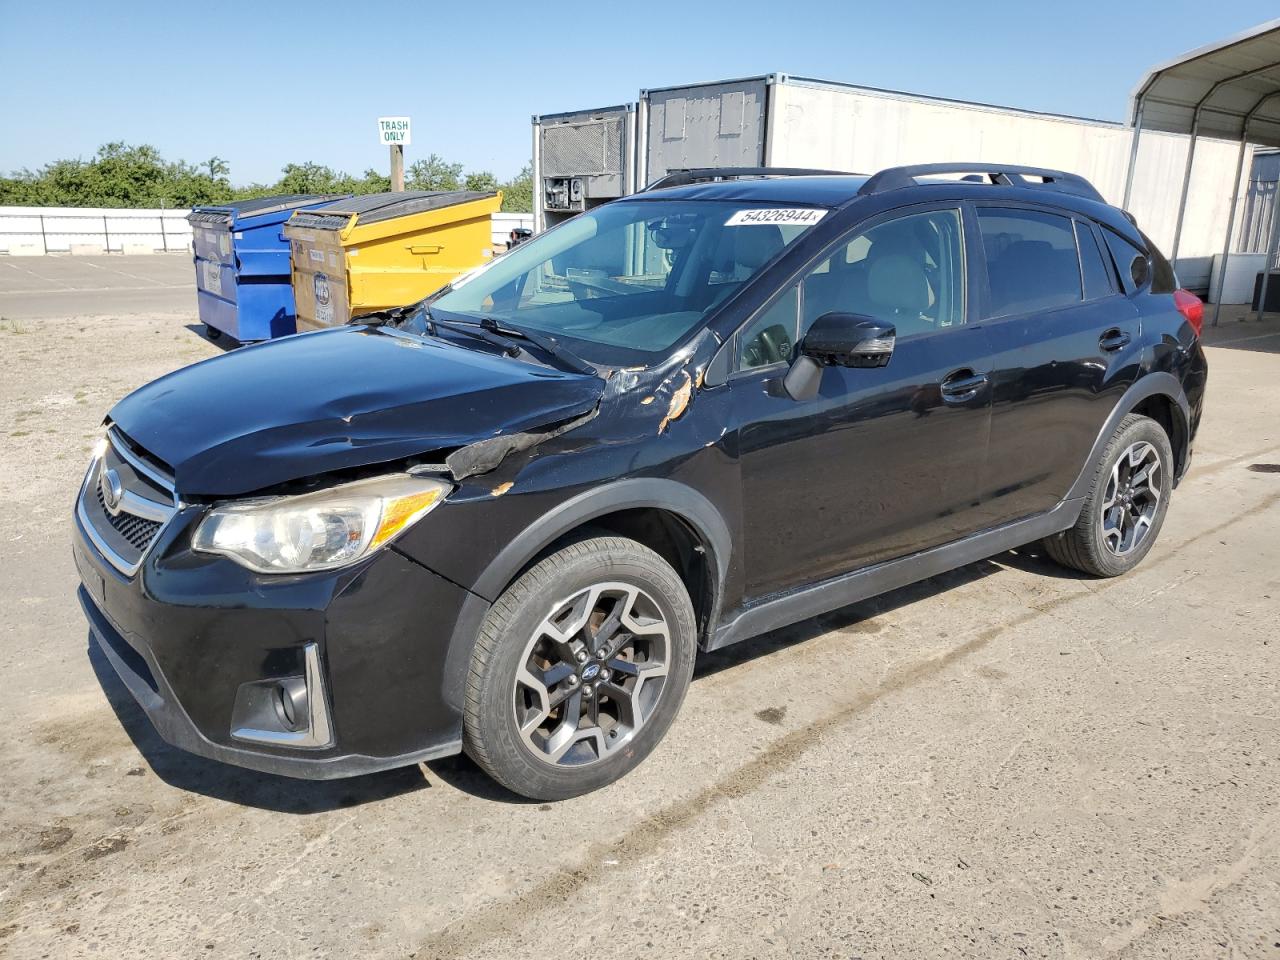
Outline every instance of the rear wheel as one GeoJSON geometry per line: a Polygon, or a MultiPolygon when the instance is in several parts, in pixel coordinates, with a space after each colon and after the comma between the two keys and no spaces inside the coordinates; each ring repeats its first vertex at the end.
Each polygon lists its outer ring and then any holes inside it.
{"type": "Polygon", "coordinates": [[[1058,563],[1098,577],[1116,577],[1135,567],[1153,546],[1167,511],[1172,486],[1174,463],[1169,437],[1155,420],[1134,414],[1125,417],[1100,458],[1081,513],[1074,527],[1044,540],[1045,551],[1058,563]]]}
{"type": "Polygon", "coordinates": [[[696,647],[696,627],[692,605],[680,577],[659,555],[633,540],[600,536],[572,544],[540,561],[506,590],[491,609],[481,630],[468,675],[464,719],[464,747],[483,769],[510,790],[535,799],[561,799],[588,792],[616,780],[638,765],[662,738],[678,710],[690,681],[696,647]]]}
{"type": "Polygon", "coordinates": [[[205,333],[208,339],[212,341],[220,339],[223,335],[224,332],[207,324],[205,326],[205,333]]]}

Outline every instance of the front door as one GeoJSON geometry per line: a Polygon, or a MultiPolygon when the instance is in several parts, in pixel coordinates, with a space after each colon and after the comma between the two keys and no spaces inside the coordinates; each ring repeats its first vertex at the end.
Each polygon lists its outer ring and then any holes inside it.
{"type": "Polygon", "coordinates": [[[945,543],[972,531],[979,480],[985,463],[990,405],[990,353],[984,331],[970,324],[967,293],[972,283],[965,256],[965,231],[960,209],[934,206],[896,212],[860,228],[740,330],[735,341],[738,373],[729,380],[731,425],[741,468],[745,587],[748,601],[945,543]],[[895,324],[897,343],[888,365],[881,368],[825,368],[818,396],[809,401],[793,401],[781,388],[781,380],[807,327],[820,315],[835,311],[860,313],[895,324]]]}

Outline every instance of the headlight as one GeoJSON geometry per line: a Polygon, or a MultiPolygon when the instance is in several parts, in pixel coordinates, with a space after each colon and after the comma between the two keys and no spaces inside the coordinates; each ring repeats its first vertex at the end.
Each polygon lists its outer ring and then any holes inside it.
{"type": "Polygon", "coordinates": [[[297,573],[338,568],[354,562],[382,546],[434,508],[450,492],[450,484],[437,480],[399,474],[348,483],[312,493],[227,504],[212,509],[196,528],[192,544],[194,550],[224,555],[259,573],[297,573]]]}

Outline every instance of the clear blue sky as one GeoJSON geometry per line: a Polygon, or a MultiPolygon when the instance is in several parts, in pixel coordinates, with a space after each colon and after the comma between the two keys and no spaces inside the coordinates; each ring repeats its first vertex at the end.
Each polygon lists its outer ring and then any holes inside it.
{"type": "Polygon", "coordinates": [[[1123,119],[1129,93],[1149,66],[1276,16],[1275,1],[1017,4],[759,0],[611,3],[313,1],[307,4],[221,0],[215,3],[0,0],[0,172],[37,166],[54,159],[88,155],[107,140],[154,144],[169,158],[199,162],[217,154],[230,163],[233,182],[272,181],[285,162],[311,160],[356,173],[388,162],[374,135],[376,116],[406,114],[414,120],[408,163],[431,152],[508,177],[530,156],[529,115],[633,101],[640,88],[777,72],[1107,119],[1123,119]]]}

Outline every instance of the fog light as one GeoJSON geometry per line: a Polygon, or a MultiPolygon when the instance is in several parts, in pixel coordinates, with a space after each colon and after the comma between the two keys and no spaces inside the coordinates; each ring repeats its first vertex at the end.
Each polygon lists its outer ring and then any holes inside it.
{"type": "Polygon", "coordinates": [[[308,724],[308,693],[305,677],[291,677],[278,681],[272,691],[274,698],[274,706],[278,717],[285,730],[296,732],[308,724]]]}
{"type": "Polygon", "coordinates": [[[317,644],[310,643],[302,647],[305,675],[254,681],[242,684],[238,691],[232,713],[231,736],[238,740],[301,747],[324,747],[332,744],[332,728],[317,644]]]}

